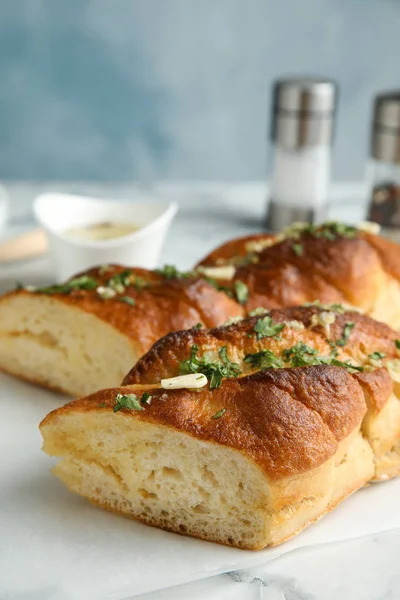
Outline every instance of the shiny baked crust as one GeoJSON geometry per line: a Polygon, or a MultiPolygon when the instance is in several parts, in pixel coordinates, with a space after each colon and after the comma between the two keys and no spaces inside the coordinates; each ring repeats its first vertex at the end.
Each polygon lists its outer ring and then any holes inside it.
{"type": "Polygon", "coordinates": [[[400,328],[400,245],[379,236],[360,231],[351,238],[338,234],[332,239],[323,236],[319,237],[305,232],[299,234],[298,239],[286,238],[281,233],[273,238],[269,235],[252,236],[233,240],[221,246],[198,264],[208,266],[226,264],[233,264],[237,267],[235,275],[228,285],[233,285],[238,279],[248,285],[249,297],[247,308],[250,310],[259,306],[270,308],[298,305],[318,299],[323,303],[345,303],[361,309],[377,319],[387,323],[396,329],[400,328]]]}
{"type": "Polygon", "coordinates": [[[345,369],[326,366],[269,370],[225,382],[217,389],[166,391],[153,386],[131,386],[101,391],[85,399],[70,403],[48,415],[41,425],[45,452],[62,458],[53,471],[71,490],[108,509],[165,529],[239,547],[256,549],[280,543],[300,531],[374,476],[372,452],[360,433],[360,424],[367,409],[361,387],[345,369]],[[151,404],[142,411],[113,411],[117,394],[135,393],[141,395],[145,390],[151,395],[151,404]],[[355,471],[348,482],[348,462],[355,471]],[[222,408],[226,411],[221,418],[214,418],[222,408]]]}
{"type": "Polygon", "coordinates": [[[167,377],[172,377],[179,374],[180,363],[189,357],[191,347],[195,344],[199,346],[199,356],[211,352],[216,356],[220,347],[226,346],[232,361],[239,362],[244,373],[252,371],[251,366],[243,362],[244,356],[268,348],[279,356],[285,348],[290,348],[300,341],[318,350],[321,355],[329,355],[332,349],[328,341],[341,339],[347,322],[355,323],[347,343],[343,346],[337,346],[338,359],[344,361],[348,360],[357,366],[361,366],[368,362],[368,355],[378,351],[385,353],[385,360],[398,358],[395,342],[399,334],[383,323],[374,320],[363,314],[349,310],[338,312],[315,305],[266,311],[225,326],[221,326],[213,329],[192,329],[172,333],[159,340],[134,366],[123,380],[123,385],[155,382],[167,377]],[[274,323],[289,323],[279,334],[279,340],[269,336],[258,340],[254,332],[254,327],[259,319],[268,314],[274,323]],[[330,311],[335,316],[335,320],[329,327],[329,336],[322,324],[312,325],[313,316],[330,311]],[[296,323],[300,323],[305,328],[299,329],[296,323]],[[296,326],[290,326],[294,321],[296,326]]]}
{"type": "Polygon", "coordinates": [[[255,549],[277,544],[294,535],[337,505],[343,499],[369,481],[390,478],[400,473],[400,376],[396,333],[388,327],[356,312],[344,312],[342,308],[310,306],[269,311],[224,327],[207,330],[192,329],[170,334],[156,343],[127,376],[122,387],[105,390],[51,412],[41,424],[45,452],[61,458],[54,472],[70,489],[107,509],[165,529],[239,547],[255,549]],[[198,346],[198,355],[217,361],[223,347],[228,358],[242,371],[237,378],[226,378],[214,389],[164,391],[160,386],[160,379],[176,376],[183,361],[187,360],[194,344],[198,346]],[[275,357],[284,357],[284,351],[302,343],[322,356],[328,356],[335,346],[337,359],[347,367],[325,364],[257,370],[243,359],[249,354],[269,349],[275,357]],[[139,400],[145,391],[151,396],[151,404],[141,404],[143,410],[114,410],[118,394],[135,394],[139,400]],[[267,316],[274,326],[280,323],[286,325],[278,334],[258,339],[254,326],[267,316]]]}
{"type": "MultiPolygon", "coordinates": [[[[112,298],[103,299],[96,290],[78,289],[65,293],[34,292],[23,289],[8,293],[0,299],[0,368],[12,374],[36,383],[76,396],[87,394],[99,388],[119,384],[128,369],[157,339],[171,331],[190,327],[200,322],[209,327],[222,323],[231,315],[241,315],[244,311],[236,302],[201,278],[184,278],[167,280],[157,272],[134,268],[129,270],[135,284],[129,286],[112,298]],[[126,303],[128,297],[134,305],[126,303]]],[[[106,286],[110,278],[125,271],[126,267],[114,265],[81,273],[77,277],[87,276],[96,280],[99,286],[106,286]]]]}
{"type": "Polygon", "coordinates": [[[329,356],[332,350],[331,342],[342,339],[347,323],[355,323],[345,346],[336,345],[337,360],[365,369],[364,372],[354,374],[363,390],[367,401],[368,411],[363,423],[363,431],[375,453],[375,479],[384,479],[400,474],[400,453],[397,445],[400,439],[400,386],[396,372],[400,372],[399,352],[396,346],[397,333],[385,324],[376,321],[365,315],[352,311],[335,312],[316,306],[268,310],[273,323],[287,323],[279,335],[279,340],[269,336],[258,340],[253,328],[262,315],[244,319],[231,325],[208,330],[189,330],[170,334],[156,343],[150,351],[139,360],[123,381],[123,385],[152,383],[179,374],[181,363],[189,358],[192,345],[198,345],[198,356],[208,355],[218,359],[218,351],[225,345],[230,359],[239,365],[242,373],[246,375],[258,369],[243,360],[246,356],[267,349],[279,357],[287,349],[301,342],[318,351],[319,356],[329,356]],[[313,324],[315,317],[328,313],[336,315],[327,332],[326,326],[313,324]],[[378,361],[370,357],[378,352],[384,357],[378,361]],[[385,365],[396,380],[394,382],[385,365]],[[384,467],[389,457],[391,463],[384,467]]]}

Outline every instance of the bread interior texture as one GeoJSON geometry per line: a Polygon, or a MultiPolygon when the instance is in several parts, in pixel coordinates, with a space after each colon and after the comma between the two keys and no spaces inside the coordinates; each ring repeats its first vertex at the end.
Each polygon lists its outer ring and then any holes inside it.
{"type": "Polygon", "coordinates": [[[282,542],[319,518],[350,493],[372,478],[374,470],[372,450],[357,430],[339,445],[337,453],[317,468],[285,479],[269,480],[262,468],[246,455],[233,448],[196,438],[166,426],[135,419],[122,412],[111,416],[109,410],[100,408],[95,411],[83,412],[64,412],[42,425],[45,452],[62,458],[52,471],[74,492],[107,509],[164,529],[242,548],[257,549],[282,542]]]}
{"type": "Polygon", "coordinates": [[[83,311],[78,307],[64,303],[50,296],[16,295],[3,300],[0,312],[0,366],[6,371],[14,375],[73,396],[88,394],[94,390],[109,387],[122,379],[125,374],[138,358],[134,342],[94,315],[83,311]]]}

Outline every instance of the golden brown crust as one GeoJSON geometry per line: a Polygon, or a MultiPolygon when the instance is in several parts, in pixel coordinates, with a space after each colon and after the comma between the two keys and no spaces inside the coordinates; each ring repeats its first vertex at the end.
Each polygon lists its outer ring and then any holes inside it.
{"type": "MultiPolygon", "coordinates": [[[[263,349],[269,349],[279,356],[285,348],[290,348],[301,341],[315,349],[323,356],[328,356],[333,349],[327,341],[327,331],[320,325],[312,326],[312,315],[320,315],[324,310],[316,306],[302,307],[272,310],[268,313],[274,323],[288,323],[298,321],[304,325],[304,330],[299,330],[287,325],[280,334],[280,340],[269,337],[258,340],[254,332],[254,328],[260,316],[251,317],[228,326],[207,330],[194,329],[172,333],[158,341],[147,354],[143,356],[124,379],[123,385],[157,382],[162,378],[179,375],[179,363],[189,358],[192,344],[199,346],[199,356],[211,351],[217,352],[225,344],[228,348],[228,354],[238,360],[242,359],[245,355],[257,352],[263,349]]],[[[396,358],[397,354],[395,343],[398,334],[386,325],[356,312],[348,311],[342,314],[335,313],[335,322],[330,325],[329,337],[332,341],[342,339],[346,323],[355,323],[347,342],[344,346],[337,346],[338,358],[343,361],[349,360],[353,364],[360,365],[368,360],[368,355],[378,351],[384,353],[386,359],[396,358]]]]}
{"type": "MultiPolygon", "coordinates": [[[[201,322],[207,327],[213,327],[226,321],[231,315],[243,315],[243,308],[223,293],[218,291],[204,279],[188,278],[166,280],[163,276],[155,272],[137,268],[129,268],[129,272],[140,279],[137,287],[129,286],[120,294],[114,298],[103,300],[95,290],[73,290],[68,294],[56,293],[51,296],[66,304],[75,306],[101,319],[128,337],[134,339],[141,354],[146,352],[156,340],[172,331],[191,327],[201,322]],[[120,300],[120,296],[132,298],[135,304],[132,306],[120,300]]],[[[110,265],[105,272],[100,268],[95,268],[76,276],[87,275],[96,279],[100,286],[105,286],[110,278],[122,272],[128,268],[119,265],[110,265]]],[[[12,294],[33,294],[25,289],[6,294],[1,301],[5,301],[12,294]]]]}
{"type": "Polygon", "coordinates": [[[220,245],[200,261],[199,261],[198,265],[205,266],[217,266],[229,264],[239,264],[247,257],[251,254],[252,250],[250,249],[252,244],[262,242],[265,240],[269,240],[274,238],[274,236],[270,234],[261,233],[241,237],[230,240],[220,245]]]}
{"type": "MultiPolygon", "coordinates": [[[[204,389],[200,391],[182,390],[167,391],[149,386],[145,388],[152,396],[151,404],[143,411],[122,410],[125,417],[163,425],[186,433],[199,439],[225,445],[244,452],[262,467],[271,481],[302,473],[319,466],[336,453],[338,442],[347,437],[360,423],[366,411],[366,407],[362,390],[354,378],[342,368],[323,366],[292,369],[266,370],[247,377],[226,380],[222,386],[214,390],[204,389]],[[221,418],[212,418],[221,409],[227,409],[221,418]]],[[[85,413],[89,411],[110,410],[110,418],[120,418],[119,414],[111,413],[117,393],[142,393],[144,388],[140,386],[139,390],[133,387],[104,390],[88,397],[68,404],[50,413],[41,424],[41,428],[50,425],[63,413],[85,413]]]]}
{"type": "MultiPolygon", "coordinates": [[[[243,281],[249,288],[249,301],[247,306],[250,310],[258,306],[268,307],[293,306],[317,299],[324,303],[345,302],[369,311],[373,309],[377,298],[386,284],[387,275],[400,281],[400,246],[381,237],[359,232],[355,237],[336,236],[333,240],[303,233],[298,240],[287,239],[266,247],[257,253],[257,258],[237,268],[234,280],[243,281]],[[296,247],[301,246],[301,250],[296,253],[296,247]]],[[[247,241],[246,238],[240,238],[220,247],[204,259],[201,264],[217,264],[222,260],[226,263],[238,264],[237,255],[243,259],[247,241]]]]}
{"type": "Polygon", "coordinates": [[[383,368],[379,368],[371,372],[356,373],[354,376],[364,390],[369,402],[368,408],[375,414],[380,412],[387,402],[389,397],[393,390],[393,381],[387,369],[383,368]]]}
{"type": "Polygon", "coordinates": [[[301,257],[293,251],[294,240],[287,240],[264,249],[259,256],[259,263],[238,268],[235,277],[248,285],[251,299],[249,303],[250,309],[258,305],[283,306],[303,303],[317,298],[324,303],[343,302],[362,307],[366,310],[371,309],[384,281],[381,262],[377,254],[365,240],[358,238],[339,238],[334,241],[323,238],[318,239],[305,234],[301,239],[303,250],[301,257]]]}

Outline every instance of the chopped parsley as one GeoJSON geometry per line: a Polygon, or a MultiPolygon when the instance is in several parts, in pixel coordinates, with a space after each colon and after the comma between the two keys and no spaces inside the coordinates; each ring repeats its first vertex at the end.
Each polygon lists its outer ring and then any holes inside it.
{"type": "Polygon", "coordinates": [[[341,361],[335,358],[335,355],[325,356],[320,356],[317,350],[301,342],[290,348],[284,350],[282,355],[285,362],[290,364],[293,367],[298,367],[320,365],[331,365],[346,368],[349,372],[358,371],[362,372],[364,367],[359,367],[347,362],[341,361]]]}
{"type": "Polygon", "coordinates": [[[214,414],[212,418],[214,419],[218,419],[222,417],[226,412],[227,409],[225,408],[223,408],[215,414],[214,414]]]}
{"type": "Polygon", "coordinates": [[[211,390],[220,386],[223,378],[236,377],[241,373],[240,366],[229,359],[227,355],[227,346],[220,347],[219,356],[222,362],[217,362],[210,360],[205,356],[200,358],[196,356],[199,348],[195,343],[191,348],[190,358],[180,363],[180,374],[201,373],[205,375],[209,381],[211,390]]]}
{"type": "Polygon", "coordinates": [[[112,288],[118,293],[123,293],[126,287],[129,287],[131,284],[131,280],[132,270],[125,270],[108,279],[107,285],[112,288]]]}
{"type": "Polygon", "coordinates": [[[194,327],[195,329],[200,330],[203,326],[204,325],[200,322],[198,322],[194,327]]]}
{"type": "Polygon", "coordinates": [[[133,274],[132,274],[130,278],[131,284],[132,285],[139,291],[143,289],[144,288],[149,287],[149,283],[143,278],[137,275],[133,274]]]}
{"type": "Polygon", "coordinates": [[[177,269],[174,265],[165,265],[161,268],[154,271],[159,274],[168,280],[174,279],[189,278],[194,274],[191,272],[182,272],[177,269]]]}
{"type": "Polygon", "coordinates": [[[285,323],[273,323],[272,317],[268,316],[259,319],[254,327],[254,332],[257,333],[257,339],[262,339],[266,337],[272,337],[278,339],[279,333],[286,327],[285,323]]]}
{"type": "Polygon", "coordinates": [[[356,323],[352,322],[347,322],[344,327],[343,332],[342,338],[338,340],[336,340],[336,345],[341,347],[345,346],[356,323]]]}
{"type": "Polygon", "coordinates": [[[261,369],[273,367],[274,368],[279,368],[283,367],[282,359],[275,355],[271,350],[267,349],[268,350],[262,350],[256,353],[251,354],[247,354],[244,358],[244,362],[249,363],[252,367],[261,369]]]}
{"type": "Polygon", "coordinates": [[[246,304],[248,300],[249,292],[247,285],[243,282],[237,279],[234,283],[234,288],[236,297],[238,302],[242,305],[246,304]]]}
{"type": "Polygon", "coordinates": [[[115,404],[113,408],[113,412],[117,412],[122,409],[135,410],[141,411],[145,410],[140,402],[143,402],[149,404],[148,400],[152,397],[148,393],[144,393],[140,400],[134,393],[125,395],[121,394],[117,394],[115,398],[115,404]]]}
{"type": "Polygon", "coordinates": [[[224,292],[225,294],[231,298],[233,298],[233,293],[231,289],[229,287],[225,286],[219,284],[217,280],[213,278],[208,276],[202,275],[202,278],[205,280],[217,290],[220,291],[224,292]]]}
{"type": "Polygon", "coordinates": [[[143,404],[150,405],[151,403],[152,397],[148,392],[144,392],[141,399],[141,403],[143,404]]]}
{"type": "Polygon", "coordinates": [[[382,352],[378,351],[376,351],[368,355],[368,359],[369,358],[373,360],[380,360],[384,358],[385,358],[386,354],[382,352]]]}
{"type": "Polygon", "coordinates": [[[335,241],[338,237],[355,238],[358,232],[357,228],[338,222],[327,222],[320,225],[316,225],[305,223],[295,223],[283,231],[283,239],[299,239],[302,234],[307,234],[317,239],[325,238],[330,241],[335,241]]]}
{"type": "Polygon", "coordinates": [[[290,348],[285,349],[282,354],[283,360],[287,363],[291,363],[291,366],[296,367],[309,366],[313,365],[322,364],[321,360],[318,356],[318,351],[314,348],[307,345],[302,342],[297,343],[297,344],[290,348]]]}
{"type": "Polygon", "coordinates": [[[99,286],[99,282],[95,278],[85,275],[73,278],[63,284],[58,284],[50,286],[38,288],[34,290],[37,293],[51,294],[62,293],[68,294],[74,290],[84,290],[93,291],[99,286]]]}
{"type": "Polygon", "coordinates": [[[395,341],[395,345],[397,349],[400,349],[400,339],[396,339],[395,341]]]}
{"type": "Polygon", "coordinates": [[[292,247],[292,249],[295,254],[295,255],[299,257],[303,255],[303,253],[304,249],[302,244],[293,244],[292,247]]]}
{"type": "Polygon", "coordinates": [[[136,303],[135,299],[129,296],[122,296],[118,298],[118,301],[129,305],[133,307],[136,303]]]}
{"type": "Polygon", "coordinates": [[[356,366],[348,362],[348,361],[344,362],[336,359],[337,358],[332,358],[330,362],[331,365],[345,368],[351,372],[354,371],[362,372],[365,369],[361,366],[356,366]]]}

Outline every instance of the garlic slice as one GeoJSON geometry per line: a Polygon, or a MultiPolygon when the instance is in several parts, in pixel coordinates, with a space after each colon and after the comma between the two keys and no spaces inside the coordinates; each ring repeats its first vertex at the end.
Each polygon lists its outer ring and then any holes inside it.
{"type": "Polygon", "coordinates": [[[236,268],[232,265],[225,265],[227,266],[215,267],[203,267],[201,266],[197,268],[197,271],[206,276],[215,279],[229,280],[233,278],[235,274],[236,268]]]}
{"type": "Polygon", "coordinates": [[[191,374],[173,377],[174,378],[161,379],[161,387],[164,389],[197,389],[202,388],[207,385],[208,381],[207,377],[203,374],[199,373],[191,374]]]}
{"type": "Polygon", "coordinates": [[[369,221],[363,221],[359,223],[358,222],[357,228],[358,230],[363,231],[370,234],[379,235],[379,234],[381,230],[381,225],[375,222],[369,221]]]}

